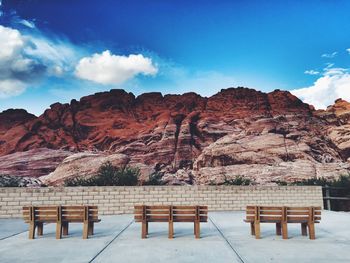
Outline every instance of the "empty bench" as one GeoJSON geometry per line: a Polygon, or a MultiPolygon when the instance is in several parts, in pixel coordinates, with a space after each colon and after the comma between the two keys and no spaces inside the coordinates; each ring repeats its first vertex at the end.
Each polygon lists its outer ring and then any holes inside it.
{"type": "Polygon", "coordinates": [[[301,231],[302,235],[307,236],[307,230],[309,230],[309,239],[315,239],[315,223],[319,223],[321,219],[321,207],[298,207],[276,206],[247,206],[246,211],[246,217],[245,222],[250,223],[251,230],[251,234],[255,235],[256,239],[260,239],[260,223],[276,223],[276,235],[282,235],[282,239],[288,239],[288,232],[287,223],[301,223],[301,231]]]}
{"type": "Polygon", "coordinates": [[[200,238],[200,222],[207,222],[208,218],[208,210],[207,206],[183,206],[161,205],[150,206],[142,205],[134,206],[135,222],[142,222],[141,237],[146,238],[149,232],[149,227],[148,226],[150,222],[168,222],[168,238],[173,238],[174,232],[174,222],[185,222],[194,223],[194,234],[196,238],[200,238]]]}
{"type": "Polygon", "coordinates": [[[23,207],[23,218],[25,222],[29,224],[29,239],[34,239],[35,237],[35,229],[37,229],[37,235],[42,237],[43,233],[43,228],[44,224],[49,223],[56,223],[59,215],[58,208],[57,206],[29,206],[27,207],[23,207]]]}
{"type": "Polygon", "coordinates": [[[61,239],[62,235],[68,235],[69,223],[83,223],[83,239],[87,239],[89,235],[93,235],[94,229],[94,223],[102,221],[98,217],[98,206],[28,206],[23,208],[23,217],[25,222],[29,224],[29,239],[34,239],[35,235],[35,230],[37,227],[37,235],[39,236],[43,235],[43,228],[44,224],[49,223],[56,223],[56,239],[61,239]]]}

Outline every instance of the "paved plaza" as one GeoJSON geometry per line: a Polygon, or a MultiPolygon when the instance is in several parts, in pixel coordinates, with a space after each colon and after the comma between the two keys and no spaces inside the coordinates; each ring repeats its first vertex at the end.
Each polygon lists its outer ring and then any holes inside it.
{"type": "Polygon", "coordinates": [[[257,240],[249,233],[250,229],[249,225],[243,222],[245,212],[209,212],[209,222],[201,224],[201,239],[196,240],[193,235],[193,223],[175,223],[175,237],[170,241],[167,237],[167,223],[150,223],[149,238],[145,239],[140,238],[141,224],[133,222],[133,215],[101,216],[102,221],[95,226],[95,235],[86,240],[82,240],[82,224],[70,224],[70,235],[60,240],[55,240],[55,224],[44,225],[44,236],[32,240],[28,239],[28,226],[20,219],[0,219],[0,263],[31,262],[35,263],[44,262],[110,262],[119,263],[154,262],[198,262],[202,263],[209,262],[249,262],[253,263],[262,262],[350,262],[350,213],[323,211],[321,223],[316,225],[316,240],[309,240],[306,236],[301,236],[299,224],[288,224],[289,240],[284,240],[279,236],[275,236],[275,224],[262,224],[261,229],[262,239],[257,240]]]}

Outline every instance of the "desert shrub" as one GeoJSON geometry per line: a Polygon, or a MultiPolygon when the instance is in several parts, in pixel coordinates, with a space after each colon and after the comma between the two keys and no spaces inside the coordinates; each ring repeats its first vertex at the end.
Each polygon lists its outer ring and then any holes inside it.
{"type": "Polygon", "coordinates": [[[92,186],[93,184],[92,180],[89,178],[76,177],[74,178],[69,178],[64,181],[64,185],[67,186],[92,186]]]}
{"type": "Polygon", "coordinates": [[[225,176],[225,180],[223,184],[224,185],[251,185],[252,183],[251,179],[245,178],[242,176],[236,176],[236,177],[232,179],[227,179],[225,176]]]}
{"type": "Polygon", "coordinates": [[[22,178],[13,176],[5,175],[0,175],[0,187],[20,187],[21,185],[21,179],[22,178]]]}
{"type": "Polygon", "coordinates": [[[288,184],[286,181],[278,180],[274,181],[273,182],[280,186],[287,186],[288,184]]]}
{"type": "Polygon", "coordinates": [[[346,175],[344,175],[340,176],[337,180],[333,180],[331,185],[329,186],[338,187],[345,187],[349,189],[350,189],[350,174],[346,175]]]}
{"type": "Polygon", "coordinates": [[[138,179],[140,175],[140,169],[131,167],[126,167],[118,173],[117,174],[117,178],[119,178],[115,181],[118,183],[114,185],[127,186],[133,186],[138,184],[138,179]]]}
{"type": "Polygon", "coordinates": [[[291,185],[312,185],[325,186],[327,185],[333,187],[345,187],[350,189],[350,174],[346,175],[342,175],[337,179],[330,180],[322,177],[323,178],[314,178],[302,180],[291,183],[291,185]]]}
{"type": "Polygon", "coordinates": [[[155,172],[149,175],[149,179],[148,181],[143,184],[145,185],[164,185],[164,182],[161,180],[163,176],[163,174],[159,172],[155,172]]]}
{"type": "MultiPolygon", "coordinates": [[[[350,174],[346,175],[342,175],[337,179],[330,180],[325,178],[314,178],[292,183],[292,185],[313,185],[324,186],[328,186],[331,188],[323,188],[323,194],[331,196],[333,198],[339,197],[342,198],[346,197],[350,197],[350,174]]],[[[345,199],[335,199],[327,201],[330,202],[330,207],[325,199],[324,202],[325,207],[331,208],[332,210],[337,211],[350,211],[350,201],[345,199]]]]}
{"type": "Polygon", "coordinates": [[[89,178],[85,178],[79,177],[65,180],[65,186],[132,186],[137,185],[140,174],[140,170],[138,168],[128,167],[122,168],[114,166],[111,162],[106,162],[99,167],[97,174],[89,178]]]}
{"type": "Polygon", "coordinates": [[[253,181],[249,179],[239,175],[232,179],[228,179],[225,174],[224,176],[224,182],[220,183],[219,184],[214,182],[215,181],[211,181],[210,180],[209,185],[243,185],[251,185],[255,183],[253,181]]]}
{"type": "Polygon", "coordinates": [[[35,178],[31,177],[26,177],[10,175],[0,175],[0,187],[29,187],[27,186],[34,187],[47,187],[46,185],[42,183],[40,179],[35,178]]]}
{"type": "Polygon", "coordinates": [[[308,178],[310,179],[305,179],[300,181],[296,181],[289,184],[292,185],[296,185],[300,186],[311,185],[325,186],[326,184],[330,184],[332,181],[325,178],[308,178]]]}

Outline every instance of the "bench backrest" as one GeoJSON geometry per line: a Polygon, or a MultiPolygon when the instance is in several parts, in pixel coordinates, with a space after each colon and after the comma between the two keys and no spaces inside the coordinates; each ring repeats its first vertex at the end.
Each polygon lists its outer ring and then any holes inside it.
{"type": "Polygon", "coordinates": [[[23,215],[25,222],[37,221],[44,222],[55,222],[60,221],[71,222],[98,221],[98,206],[31,206],[29,207],[23,207],[23,215]]]}
{"type": "Polygon", "coordinates": [[[208,210],[207,206],[180,206],[162,205],[148,206],[142,205],[138,205],[134,207],[134,218],[136,222],[140,222],[144,221],[151,222],[171,222],[169,221],[177,222],[193,222],[198,221],[203,222],[207,222],[207,216],[208,210]]]}
{"type": "Polygon", "coordinates": [[[271,222],[315,222],[321,220],[321,207],[298,207],[276,206],[247,206],[246,211],[246,220],[250,221],[271,222]]]}
{"type": "Polygon", "coordinates": [[[59,211],[57,206],[25,206],[27,207],[23,207],[23,215],[24,221],[28,223],[31,222],[35,221],[46,222],[51,223],[49,222],[54,222],[58,221],[59,211]]]}
{"type": "Polygon", "coordinates": [[[156,205],[154,206],[146,206],[140,205],[142,206],[135,206],[134,209],[134,218],[136,222],[140,222],[144,220],[146,220],[149,222],[168,222],[170,217],[170,211],[169,206],[156,205]]]}
{"type": "Polygon", "coordinates": [[[321,207],[286,207],[287,213],[287,221],[290,222],[310,222],[308,221],[315,222],[321,220],[321,207]]]}
{"type": "Polygon", "coordinates": [[[248,220],[252,220],[264,222],[282,222],[283,218],[283,207],[273,206],[247,206],[246,215],[246,219],[248,220]]]}
{"type": "Polygon", "coordinates": [[[173,221],[176,222],[195,222],[193,221],[207,222],[208,216],[208,210],[207,206],[172,206],[173,221]]]}
{"type": "Polygon", "coordinates": [[[86,210],[85,206],[61,206],[61,220],[67,222],[83,222],[85,218],[86,210]]]}
{"type": "Polygon", "coordinates": [[[61,206],[61,220],[67,222],[75,222],[94,221],[98,221],[98,207],[96,206],[61,206]]]}

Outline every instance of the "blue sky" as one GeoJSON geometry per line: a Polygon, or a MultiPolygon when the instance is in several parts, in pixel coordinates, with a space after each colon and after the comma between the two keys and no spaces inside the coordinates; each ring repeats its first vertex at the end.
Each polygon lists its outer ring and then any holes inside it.
{"type": "Polygon", "coordinates": [[[165,93],[182,93],[192,91],[208,96],[230,86],[245,86],[264,91],[279,89],[289,90],[305,101],[323,109],[339,97],[350,100],[350,32],[348,28],[350,24],[350,1],[178,1],[157,0],[151,1],[22,0],[0,1],[0,111],[9,108],[24,108],[38,115],[51,104],[57,101],[66,102],[95,92],[108,90],[112,88],[123,88],[136,94],[153,91],[165,93]]]}

